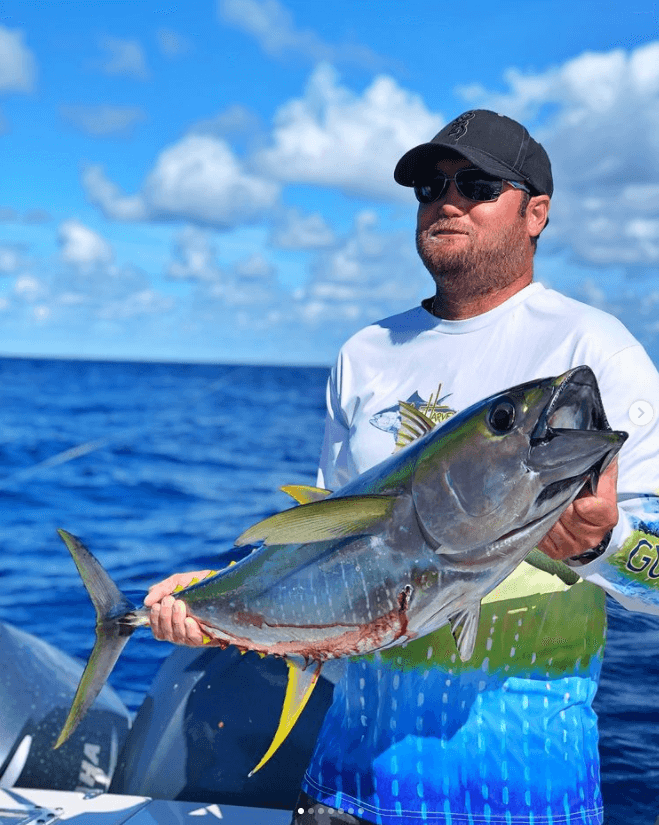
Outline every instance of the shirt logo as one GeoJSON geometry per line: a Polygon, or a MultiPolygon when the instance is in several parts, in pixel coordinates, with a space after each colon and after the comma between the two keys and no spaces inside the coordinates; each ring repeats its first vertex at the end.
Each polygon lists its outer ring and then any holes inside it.
{"type": "MultiPolygon", "coordinates": [[[[436,424],[442,423],[455,414],[455,410],[443,403],[452,393],[441,396],[441,383],[439,383],[436,393],[430,395],[429,399],[425,401],[416,390],[405,402],[413,406],[436,424]]],[[[397,441],[401,422],[400,404],[396,404],[377,413],[370,419],[370,424],[383,431],[392,433],[397,441]]]]}

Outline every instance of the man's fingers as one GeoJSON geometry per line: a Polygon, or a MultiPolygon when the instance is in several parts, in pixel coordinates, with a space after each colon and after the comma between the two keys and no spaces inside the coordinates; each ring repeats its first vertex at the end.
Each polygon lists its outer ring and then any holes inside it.
{"type": "Polygon", "coordinates": [[[211,571],[207,569],[205,570],[174,574],[156,584],[151,586],[144,600],[144,605],[150,607],[172,593],[178,587],[186,587],[195,579],[201,580],[207,576],[211,571]]]}
{"type": "Polygon", "coordinates": [[[187,613],[186,606],[181,600],[175,600],[172,609],[172,641],[176,644],[184,644],[186,640],[186,617],[187,613]]]}
{"type": "Polygon", "coordinates": [[[597,497],[589,496],[576,499],[573,503],[571,516],[567,517],[576,525],[581,523],[586,531],[589,528],[599,529],[603,528],[603,533],[613,528],[617,524],[618,518],[618,510],[614,486],[612,495],[603,490],[604,495],[599,495],[599,489],[597,497]]]}
{"type": "Polygon", "coordinates": [[[618,458],[617,455],[601,475],[599,479],[595,496],[596,499],[602,499],[608,501],[617,501],[618,458]]]}
{"type": "Polygon", "coordinates": [[[204,643],[204,637],[200,627],[197,621],[190,617],[185,618],[185,625],[186,639],[185,644],[195,646],[202,646],[204,643]]]}
{"type": "Polygon", "coordinates": [[[586,491],[566,509],[559,520],[540,543],[538,547],[550,557],[556,559],[563,559],[578,555],[597,546],[609,530],[614,528],[618,520],[617,494],[616,490],[617,476],[617,461],[614,461],[601,476],[596,496],[586,491]]]}
{"type": "Polygon", "coordinates": [[[187,616],[187,609],[185,603],[180,600],[176,600],[171,596],[166,596],[162,601],[152,605],[150,613],[150,622],[152,631],[155,638],[161,641],[168,641],[175,644],[193,646],[200,646],[204,644],[201,627],[195,619],[187,616]]]}
{"type": "Polygon", "coordinates": [[[541,542],[538,543],[538,549],[545,553],[548,556],[553,559],[561,559],[562,557],[556,543],[550,533],[543,538],[541,542]]]}
{"type": "Polygon", "coordinates": [[[173,641],[172,612],[175,599],[170,596],[166,596],[163,600],[153,605],[150,612],[150,620],[152,631],[155,637],[162,641],[173,641]]]}
{"type": "Polygon", "coordinates": [[[554,526],[539,544],[538,548],[551,558],[559,560],[581,552],[579,539],[572,533],[570,527],[561,518],[554,526]]]}

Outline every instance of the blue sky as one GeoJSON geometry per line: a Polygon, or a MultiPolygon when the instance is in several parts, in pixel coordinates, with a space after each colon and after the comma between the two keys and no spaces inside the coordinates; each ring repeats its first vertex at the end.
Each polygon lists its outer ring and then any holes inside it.
{"type": "Polygon", "coordinates": [[[414,250],[415,201],[411,192],[393,183],[393,165],[406,149],[433,136],[443,124],[468,108],[490,108],[523,121],[552,157],[556,185],[550,226],[541,239],[535,265],[539,281],[617,314],[659,362],[659,40],[656,2],[575,2],[533,0],[521,7],[519,2],[435,4],[413,0],[234,0],[171,2],[144,0],[0,0],[0,354],[233,362],[330,364],[343,340],[363,324],[410,307],[433,288],[414,250]]]}

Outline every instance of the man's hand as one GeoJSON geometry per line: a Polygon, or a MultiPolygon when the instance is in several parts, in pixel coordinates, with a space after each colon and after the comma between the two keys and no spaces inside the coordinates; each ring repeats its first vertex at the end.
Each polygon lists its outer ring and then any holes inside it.
{"type": "Polygon", "coordinates": [[[171,595],[177,586],[186,587],[195,579],[201,580],[209,574],[210,570],[198,571],[173,575],[151,587],[144,601],[144,605],[151,608],[150,615],[150,621],[152,632],[156,639],[182,645],[193,646],[202,646],[204,642],[202,629],[195,619],[187,616],[187,609],[184,602],[176,599],[171,595]]]}
{"type": "Polygon", "coordinates": [[[584,490],[565,511],[557,523],[539,544],[538,548],[553,559],[565,559],[579,554],[596,547],[609,530],[613,529],[618,522],[617,491],[618,462],[616,457],[599,479],[596,495],[584,490]]]}

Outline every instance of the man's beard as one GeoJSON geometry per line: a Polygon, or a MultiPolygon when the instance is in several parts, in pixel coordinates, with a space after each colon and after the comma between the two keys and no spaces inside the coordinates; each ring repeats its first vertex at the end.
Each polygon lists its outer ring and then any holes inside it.
{"type": "Polygon", "coordinates": [[[433,230],[451,227],[450,221],[439,221],[428,230],[416,233],[417,252],[436,283],[439,291],[449,294],[458,294],[462,298],[477,297],[494,292],[517,280],[527,268],[528,238],[520,215],[520,221],[499,228],[495,236],[484,243],[467,243],[460,249],[451,249],[450,244],[428,237],[433,230]]]}

